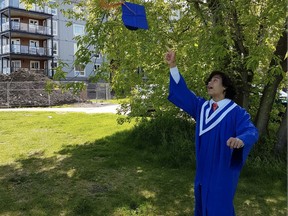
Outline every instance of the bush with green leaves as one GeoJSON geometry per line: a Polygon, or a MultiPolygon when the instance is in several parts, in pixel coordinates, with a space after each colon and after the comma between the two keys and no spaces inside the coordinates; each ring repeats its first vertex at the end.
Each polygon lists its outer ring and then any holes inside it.
{"type": "Polygon", "coordinates": [[[132,139],[128,139],[134,142],[130,144],[133,145],[140,150],[145,154],[150,157],[149,159],[157,161],[164,164],[169,164],[176,167],[188,165],[191,166],[194,162],[195,155],[194,138],[195,124],[194,120],[186,118],[182,116],[164,115],[157,118],[148,119],[146,118],[137,125],[131,134],[132,139]]]}

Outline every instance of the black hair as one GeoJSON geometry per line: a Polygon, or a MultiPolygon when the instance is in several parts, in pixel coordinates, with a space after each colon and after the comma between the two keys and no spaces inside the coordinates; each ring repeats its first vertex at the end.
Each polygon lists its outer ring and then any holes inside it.
{"type": "Polygon", "coordinates": [[[222,85],[226,88],[225,93],[225,98],[227,98],[233,100],[235,98],[236,94],[236,90],[234,86],[234,84],[232,80],[226,73],[219,71],[212,71],[208,78],[207,78],[205,82],[205,83],[207,87],[208,84],[215,75],[219,75],[222,79],[222,85]]]}

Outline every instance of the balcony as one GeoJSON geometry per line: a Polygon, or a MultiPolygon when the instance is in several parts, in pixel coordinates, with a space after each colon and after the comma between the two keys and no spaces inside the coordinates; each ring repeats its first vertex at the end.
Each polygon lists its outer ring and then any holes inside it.
{"type": "MultiPolygon", "coordinates": [[[[0,0],[0,10],[4,9],[5,8],[10,7],[22,9],[26,10],[25,4],[19,2],[21,1],[18,0],[0,0]]],[[[55,10],[57,9],[54,9],[48,6],[39,6],[35,4],[32,4],[31,10],[30,8],[29,11],[33,11],[38,12],[50,14],[55,14],[55,10]]]]}
{"type": "Polygon", "coordinates": [[[3,45],[2,48],[2,53],[0,52],[2,54],[25,54],[41,56],[52,56],[52,48],[37,47],[29,46],[18,45],[12,44],[10,48],[10,45],[3,45]],[[10,49],[11,47],[11,51],[10,49]]]}
{"type": "MultiPolygon", "coordinates": [[[[30,24],[17,22],[11,22],[11,30],[22,31],[24,32],[35,33],[47,35],[51,35],[51,27],[49,27],[37,25],[30,24]]],[[[2,24],[2,32],[10,30],[10,27],[9,22],[6,22],[2,24]]]]}

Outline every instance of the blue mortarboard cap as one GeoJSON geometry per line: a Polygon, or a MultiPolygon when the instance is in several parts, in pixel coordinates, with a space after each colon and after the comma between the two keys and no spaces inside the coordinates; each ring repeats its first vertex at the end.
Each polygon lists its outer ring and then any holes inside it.
{"type": "Polygon", "coordinates": [[[130,30],[136,30],[140,28],[143,29],[148,29],[148,23],[147,21],[145,7],[142,5],[140,5],[132,3],[127,2],[123,2],[122,5],[122,19],[125,26],[130,30]]]}

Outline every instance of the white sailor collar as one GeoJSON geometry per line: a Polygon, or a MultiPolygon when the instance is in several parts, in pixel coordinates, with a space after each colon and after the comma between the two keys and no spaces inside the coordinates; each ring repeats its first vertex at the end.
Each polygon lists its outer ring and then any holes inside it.
{"type": "Polygon", "coordinates": [[[211,100],[207,101],[202,105],[200,115],[199,136],[209,131],[219,124],[223,119],[233,108],[237,106],[238,105],[231,100],[229,99],[224,99],[220,101],[217,102],[218,106],[218,107],[209,117],[209,113],[212,105],[215,101],[211,100]]]}
{"type": "Polygon", "coordinates": [[[232,100],[225,98],[217,102],[212,99],[209,100],[209,101],[210,109],[213,103],[217,103],[218,107],[219,108],[224,107],[232,100]]]}

